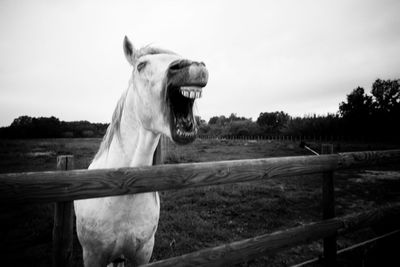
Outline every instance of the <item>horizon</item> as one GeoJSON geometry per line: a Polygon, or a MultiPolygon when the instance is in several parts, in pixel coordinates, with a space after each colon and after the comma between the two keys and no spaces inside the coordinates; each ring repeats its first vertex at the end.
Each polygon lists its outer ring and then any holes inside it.
{"type": "Polygon", "coordinates": [[[213,116],[228,116],[232,113],[256,120],[261,112],[283,111],[294,117],[317,114],[322,116],[338,112],[340,102],[346,101],[346,95],[359,86],[369,93],[373,82],[377,79],[400,79],[400,15],[400,2],[393,0],[376,1],[342,0],[333,2],[321,1],[285,1],[281,2],[254,0],[244,4],[239,1],[212,1],[192,2],[177,0],[164,2],[154,1],[139,3],[124,1],[114,4],[103,1],[80,1],[58,2],[43,0],[33,2],[4,0],[0,4],[0,58],[0,127],[10,125],[14,119],[25,114],[31,117],[56,117],[63,121],[78,121],[84,119],[96,123],[109,123],[118,99],[127,86],[131,69],[124,57],[122,49],[123,38],[126,34],[137,48],[149,44],[174,51],[191,59],[205,61],[210,74],[209,83],[205,88],[203,98],[197,101],[198,115],[207,121],[213,116]]]}
{"type": "MultiPolygon", "coordinates": [[[[21,117],[25,116],[38,119],[39,118],[47,118],[54,117],[60,121],[61,122],[68,122],[66,123],[73,122],[88,122],[92,124],[108,124],[112,121],[111,120],[107,122],[100,122],[92,121],[84,119],[72,120],[64,120],[55,116],[52,115],[48,116],[37,116],[35,117],[28,115],[27,116],[26,114],[15,117],[9,125],[3,125],[5,126],[0,125],[0,128],[7,127],[9,127],[14,120],[21,117]]],[[[204,120],[207,124],[209,122],[210,118],[215,117],[219,117],[224,116],[228,119],[231,114],[235,114],[238,117],[243,117],[248,120],[251,120],[252,122],[256,122],[258,117],[257,118],[249,117],[242,116],[241,114],[237,114],[233,112],[232,113],[226,114],[214,115],[207,119],[202,118],[200,115],[200,119],[204,120]]],[[[331,115],[336,115],[338,112],[334,113],[320,114],[305,114],[301,116],[292,116],[291,114],[287,114],[292,118],[302,118],[315,117],[313,116],[320,117],[325,117],[331,115]]],[[[266,111],[263,113],[268,112],[281,112],[279,111],[266,111]]]]}

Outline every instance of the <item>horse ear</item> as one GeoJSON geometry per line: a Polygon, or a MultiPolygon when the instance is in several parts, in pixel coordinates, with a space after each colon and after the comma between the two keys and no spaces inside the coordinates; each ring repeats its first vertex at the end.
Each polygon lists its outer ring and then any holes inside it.
{"type": "Polygon", "coordinates": [[[123,44],[123,48],[125,56],[128,62],[133,66],[135,61],[136,51],[134,47],[130,41],[127,36],[125,36],[123,44]]]}

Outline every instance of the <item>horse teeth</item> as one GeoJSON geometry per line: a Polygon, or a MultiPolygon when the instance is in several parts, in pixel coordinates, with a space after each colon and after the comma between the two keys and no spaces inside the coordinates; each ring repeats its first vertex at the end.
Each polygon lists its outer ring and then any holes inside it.
{"type": "Polygon", "coordinates": [[[179,88],[182,95],[188,98],[194,99],[199,98],[201,97],[202,91],[202,87],[194,86],[183,86],[179,88]]]}
{"type": "Polygon", "coordinates": [[[178,134],[179,136],[187,138],[188,137],[192,137],[196,135],[198,131],[198,129],[196,128],[192,131],[185,131],[180,129],[176,129],[177,136],[178,134]]]}

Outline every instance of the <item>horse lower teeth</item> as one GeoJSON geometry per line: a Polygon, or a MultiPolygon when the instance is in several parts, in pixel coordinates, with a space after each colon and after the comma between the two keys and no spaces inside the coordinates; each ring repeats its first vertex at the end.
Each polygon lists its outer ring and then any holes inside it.
{"type": "Polygon", "coordinates": [[[193,131],[189,132],[183,131],[179,129],[177,129],[176,133],[180,136],[189,137],[194,135],[197,131],[197,129],[196,129],[193,131]]]}

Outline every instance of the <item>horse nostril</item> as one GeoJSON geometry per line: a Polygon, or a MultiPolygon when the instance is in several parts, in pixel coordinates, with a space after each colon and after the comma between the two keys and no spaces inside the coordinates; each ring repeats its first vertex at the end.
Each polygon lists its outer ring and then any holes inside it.
{"type": "Polygon", "coordinates": [[[179,70],[189,66],[194,62],[187,60],[178,60],[173,62],[172,62],[169,67],[170,70],[179,70]]]}
{"type": "Polygon", "coordinates": [[[174,61],[176,62],[171,63],[169,67],[170,70],[179,70],[180,69],[179,64],[179,62],[174,61]]]}

